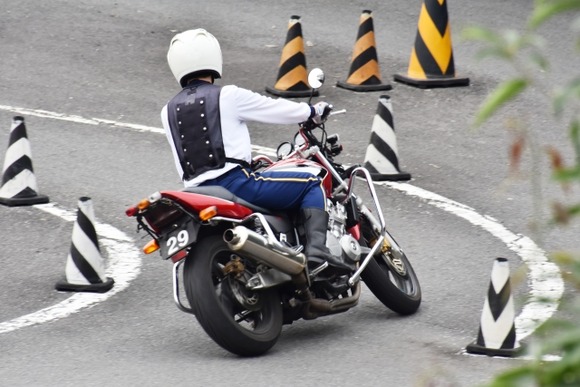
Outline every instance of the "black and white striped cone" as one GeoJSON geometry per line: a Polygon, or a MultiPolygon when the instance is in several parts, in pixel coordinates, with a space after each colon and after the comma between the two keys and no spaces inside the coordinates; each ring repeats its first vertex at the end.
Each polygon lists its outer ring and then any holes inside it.
{"type": "Polygon", "coordinates": [[[104,293],[111,289],[114,284],[114,280],[104,276],[104,261],[101,255],[96,232],[94,225],[94,213],[91,199],[87,197],[80,197],[77,214],[77,219],[74,225],[72,235],[72,242],[66,265],[65,272],[66,278],[55,285],[56,290],[65,291],[92,292],[104,293]]]}
{"type": "Polygon", "coordinates": [[[511,293],[509,267],[507,258],[497,258],[494,263],[492,271],[490,284],[487,297],[484,304],[481,318],[480,327],[477,339],[466,347],[466,352],[474,354],[482,354],[490,356],[494,356],[513,357],[518,355],[521,350],[520,344],[516,341],[514,305],[511,293]]]}
{"type": "Polygon", "coordinates": [[[379,99],[378,109],[373,121],[370,142],[365,155],[364,163],[364,167],[368,169],[374,179],[379,181],[388,180],[394,181],[411,180],[411,174],[400,171],[396,137],[394,129],[394,122],[392,112],[392,104],[388,95],[382,95],[379,99]]]}
{"type": "Polygon", "coordinates": [[[3,169],[2,184],[0,188],[0,203],[9,206],[19,206],[46,203],[50,200],[47,196],[38,194],[37,182],[33,172],[32,162],[29,142],[27,136],[23,117],[19,116],[14,116],[12,123],[8,148],[5,157],[5,161],[3,169]]]}

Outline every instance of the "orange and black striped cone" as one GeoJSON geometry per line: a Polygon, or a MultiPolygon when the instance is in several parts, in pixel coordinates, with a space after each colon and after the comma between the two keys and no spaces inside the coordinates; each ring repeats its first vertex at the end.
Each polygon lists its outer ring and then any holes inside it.
{"type": "Polygon", "coordinates": [[[312,91],[307,82],[307,71],[301,23],[300,22],[300,16],[293,15],[290,19],[288,29],[285,45],[282,52],[277,80],[274,87],[266,87],[267,92],[277,96],[286,97],[308,97],[312,95],[318,95],[317,91],[312,91]]]}
{"type": "Polygon", "coordinates": [[[414,47],[411,54],[407,75],[394,74],[395,81],[422,88],[465,86],[469,86],[469,78],[456,77],[452,47],[451,37],[446,0],[425,0],[421,9],[418,24],[418,29],[414,47]]]}
{"type": "Polygon", "coordinates": [[[375,41],[373,24],[372,11],[368,10],[364,10],[360,18],[360,24],[352,56],[352,60],[349,74],[346,81],[338,81],[336,86],[355,91],[371,91],[388,90],[393,89],[391,85],[382,83],[375,41]]]}

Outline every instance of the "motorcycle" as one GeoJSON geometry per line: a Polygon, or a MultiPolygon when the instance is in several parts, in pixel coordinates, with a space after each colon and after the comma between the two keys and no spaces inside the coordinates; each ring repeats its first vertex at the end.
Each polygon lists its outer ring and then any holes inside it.
{"type": "MultiPolygon", "coordinates": [[[[144,230],[153,238],[142,250],[148,254],[159,251],[162,258],[173,262],[173,297],[178,309],[194,315],[207,334],[221,347],[240,356],[257,356],[265,353],[275,345],[284,325],[300,319],[309,320],[346,311],[357,305],[361,294],[361,280],[386,307],[401,315],[409,315],[416,312],[421,302],[421,288],[417,277],[404,252],[387,230],[381,207],[369,171],[358,165],[346,167],[333,159],[343,151],[337,135],[327,135],[324,122],[316,124],[309,120],[301,124],[293,141],[280,144],[275,161],[264,155],[255,157],[252,164],[255,170],[307,170],[321,177],[327,198],[328,223],[327,246],[334,255],[355,263],[353,272],[347,273],[334,270],[325,262],[313,268],[302,252],[306,240],[297,214],[264,209],[243,200],[221,186],[206,186],[156,192],[125,211],[127,215],[136,219],[139,231],[144,230]],[[356,182],[366,184],[374,208],[373,212],[355,192],[356,182]],[[183,302],[182,287],[188,302],[183,302]]],[[[313,92],[323,84],[325,74],[319,69],[313,69],[307,77],[313,92]]],[[[324,116],[332,115],[330,106],[324,116]]]]}

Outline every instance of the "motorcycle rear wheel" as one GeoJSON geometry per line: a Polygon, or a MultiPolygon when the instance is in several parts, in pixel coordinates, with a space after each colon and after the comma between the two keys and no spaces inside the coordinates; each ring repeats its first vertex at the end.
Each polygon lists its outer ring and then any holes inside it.
{"type": "MultiPolygon", "coordinates": [[[[402,315],[410,315],[416,312],[420,305],[422,297],[421,287],[419,281],[411,264],[402,250],[396,246],[398,248],[391,248],[384,252],[379,249],[364,271],[361,273],[361,277],[367,286],[376,297],[387,307],[393,311],[402,315]]],[[[368,223],[364,222],[362,229],[363,239],[360,243],[365,245],[370,246],[377,236],[368,223]]]]}
{"type": "Polygon", "coordinates": [[[231,352],[240,356],[258,356],[268,351],[277,341],[280,335],[283,323],[282,305],[277,291],[271,290],[251,293],[245,290],[244,286],[231,276],[225,275],[223,271],[224,265],[231,260],[232,252],[227,246],[220,234],[204,238],[191,249],[184,266],[184,286],[187,297],[197,319],[205,331],[218,345],[231,352]],[[240,296],[248,302],[240,301],[240,296]]]}

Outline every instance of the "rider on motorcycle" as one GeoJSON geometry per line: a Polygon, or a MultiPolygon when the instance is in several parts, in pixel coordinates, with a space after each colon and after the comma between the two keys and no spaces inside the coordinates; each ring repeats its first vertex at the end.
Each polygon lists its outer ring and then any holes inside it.
{"type": "Polygon", "coordinates": [[[283,99],[273,99],[233,85],[219,86],[214,84],[214,80],[222,76],[222,55],[219,43],[215,37],[204,29],[195,29],[176,34],[171,41],[167,56],[169,66],[182,90],[162,108],[161,116],[163,125],[172,150],[176,167],[185,187],[216,185],[224,187],[237,196],[258,206],[274,210],[299,210],[306,234],[305,254],[312,268],[326,262],[337,271],[354,271],[354,266],[331,254],[326,245],[328,218],[325,194],[319,177],[306,172],[269,171],[262,173],[251,171],[251,143],[246,121],[254,121],[273,124],[291,124],[303,122],[309,119],[316,123],[321,123],[328,106],[326,102],[319,102],[312,106],[283,99]]]}

